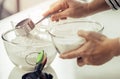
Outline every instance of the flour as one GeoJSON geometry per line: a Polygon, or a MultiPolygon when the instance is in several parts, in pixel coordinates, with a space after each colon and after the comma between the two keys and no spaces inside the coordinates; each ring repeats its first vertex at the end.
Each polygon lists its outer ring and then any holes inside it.
{"type": "Polygon", "coordinates": [[[67,51],[73,50],[77,48],[82,45],[85,41],[85,39],[80,37],[76,37],[76,40],[75,38],[63,39],[54,39],[55,44],[58,49],[59,49],[60,53],[69,52],[67,51]]]}

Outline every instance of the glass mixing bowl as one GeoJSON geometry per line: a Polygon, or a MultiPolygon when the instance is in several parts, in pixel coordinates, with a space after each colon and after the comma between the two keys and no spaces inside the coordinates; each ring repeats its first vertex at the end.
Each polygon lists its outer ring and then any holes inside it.
{"type": "Polygon", "coordinates": [[[15,65],[21,68],[28,70],[33,70],[33,67],[34,69],[36,63],[36,59],[38,54],[41,50],[44,50],[47,55],[47,62],[45,66],[46,67],[51,64],[54,59],[56,55],[56,51],[52,43],[49,38],[50,38],[49,34],[41,28],[41,30],[39,27],[39,31],[35,29],[35,30],[32,31],[30,35],[26,36],[20,36],[18,32],[19,31],[22,29],[16,29],[18,28],[9,30],[2,34],[2,38],[4,43],[5,48],[10,59],[15,65]]]}
{"type": "Polygon", "coordinates": [[[68,21],[64,21],[60,23],[55,23],[51,24],[52,26],[53,27],[48,30],[50,35],[51,35],[53,43],[59,53],[62,53],[70,51],[78,47],[84,43],[85,41],[85,39],[77,35],[77,32],[80,30],[93,31],[98,32],[102,32],[104,28],[100,23],[92,21],[87,21],[83,20],[85,21],[79,20],[80,21],[76,20],[74,20],[67,22],[68,21]]]}

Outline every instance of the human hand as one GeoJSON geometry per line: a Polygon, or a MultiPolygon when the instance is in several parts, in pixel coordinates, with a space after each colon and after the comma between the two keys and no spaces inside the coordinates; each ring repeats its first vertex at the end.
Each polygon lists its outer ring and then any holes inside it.
{"type": "Polygon", "coordinates": [[[108,38],[105,36],[101,34],[96,32],[86,31],[80,31],[79,30],[78,35],[86,39],[86,41],[83,45],[76,49],[72,51],[64,53],[60,55],[61,58],[66,59],[77,58],[77,63],[79,66],[88,65],[101,65],[105,63],[111,59],[115,56],[119,55],[117,54],[120,53],[119,47],[120,47],[118,38],[112,39],[108,38]]]}
{"type": "Polygon", "coordinates": [[[87,3],[83,3],[79,1],[75,0],[59,0],[50,6],[52,7],[42,15],[46,16],[54,13],[55,13],[55,14],[51,16],[51,20],[54,21],[59,21],[59,19],[66,19],[67,17],[76,18],[86,17],[87,16],[92,15],[99,12],[107,10],[111,9],[110,8],[105,1],[106,0],[94,0],[91,2],[87,3]]]}
{"type": "Polygon", "coordinates": [[[54,13],[55,13],[55,14],[51,16],[52,21],[59,21],[59,19],[66,19],[67,17],[78,18],[87,16],[88,12],[87,5],[87,3],[82,3],[75,0],[59,0],[50,6],[52,7],[42,15],[46,16],[54,13]]]}

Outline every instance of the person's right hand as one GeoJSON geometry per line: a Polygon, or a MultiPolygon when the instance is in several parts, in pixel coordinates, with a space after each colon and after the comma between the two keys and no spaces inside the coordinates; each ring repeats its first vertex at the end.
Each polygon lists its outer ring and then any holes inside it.
{"type": "Polygon", "coordinates": [[[53,13],[56,13],[52,16],[51,17],[52,21],[58,21],[60,19],[66,19],[68,17],[77,18],[84,17],[88,15],[87,3],[82,3],[75,0],[59,0],[53,4],[50,9],[43,14],[45,16],[49,15],[53,13]]]}

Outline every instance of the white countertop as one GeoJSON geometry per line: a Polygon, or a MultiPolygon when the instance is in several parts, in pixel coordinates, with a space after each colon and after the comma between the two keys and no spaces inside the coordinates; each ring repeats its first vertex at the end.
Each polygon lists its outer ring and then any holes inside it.
{"type": "MultiPolygon", "coordinates": [[[[54,79],[120,79],[120,57],[116,57],[112,59],[112,60],[105,64],[100,66],[89,66],[79,67],[76,65],[76,61],[75,59],[71,60],[63,60],[59,58],[59,55],[57,55],[55,59],[51,65],[46,71],[54,74],[54,79]]],[[[116,37],[120,36],[120,11],[107,11],[95,15],[88,18],[86,19],[89,19],[97,21],[104,25],[105,29],[104,28],[103,34],[107,35],[109,37],[116,37]]],[[[33,21],[36,21],[40,16],[41,18],[42,11],[43,13],[45,9],[50,7],[45,5],[51,5],[49,4],[53,2],[46,2],[44,3],[29,9],[13,15],[0,21],[0,35],[7,30],[11,28],[11,21],[16,23],[17,22],[27,17],[29,17],[33,19],[33,21]]],[[[15,67],[9,59],[5,50],[4,47],[2,39],[0,37],[0,79],[17,79],[21,79],[20,76],[23,71],[20,70],[15,67]],[[17,75],[17,78],[16,77],[17,75]]]]}

